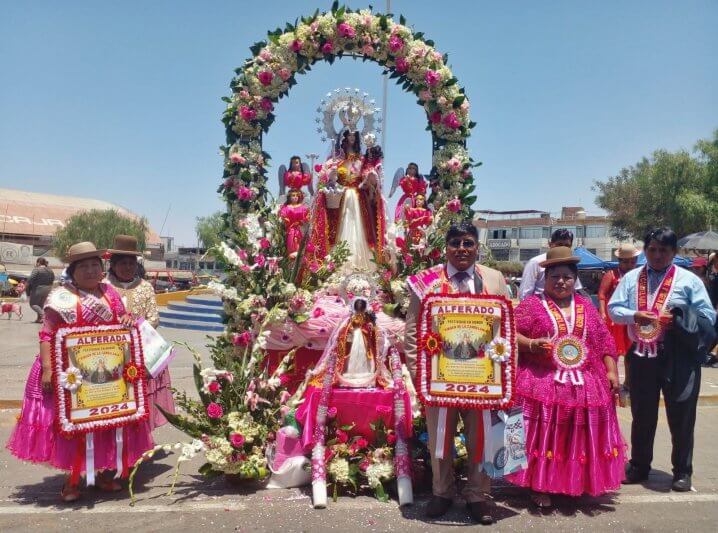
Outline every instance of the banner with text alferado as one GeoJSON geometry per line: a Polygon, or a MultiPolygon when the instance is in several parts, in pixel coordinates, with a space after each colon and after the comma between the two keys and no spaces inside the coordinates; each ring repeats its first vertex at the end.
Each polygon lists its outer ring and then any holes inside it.
{"type": "Polygon", "coordinates": [[[456,294],[431,294],[423,299],[418,327],[418,390],[421,401],[424,405],[479,409],[504,409],[512,405],[515,362],[517,351],[513,308],[510,301],[500,296],[456,294]]]}
{"type": "Polygon", "coordinates": [[[56,421],[62,434],[69,437],[95,431],[115,428],[144,420],[148,418],[147,399],[147,387],[140,334],[136,326],[129,328],[119,325],[85,326],[59,328],[56,334],[52,352],[53,380],[56,402],[56,421]]]}

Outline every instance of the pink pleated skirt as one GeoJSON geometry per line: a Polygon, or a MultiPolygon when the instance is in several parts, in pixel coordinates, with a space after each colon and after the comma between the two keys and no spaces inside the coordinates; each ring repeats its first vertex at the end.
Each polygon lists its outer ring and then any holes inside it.
{"type": "Polygon", "coordinates": [[[157,405],[167,412],[172,414],[176,413],[171,388],[171,382],[169,369],[165,368],[157,377],[148,379],[149,427],[152,430],[167,423],[167,419],[157,407],[157,405]]]}
{"type": "Polygon", "coordinates": [[[626,446],[621,434],[615,407],[610,399],[604,406],[588,407],[570,407],[554,404],[545,404],[533,399],[521,397],[516,402],[523,407],[526,436],[527,469],[507,476],[505,480],[516,485],[529,488],[537,492],[576,496],[585,495],[596,496],[618,490],[624,477],[624,470],[626,459],[626,446]]]}
{"type": "MultiPolygon", "coordinates": [[[[42,391],[41,376],[42,372],[40,359],[38,356],[31,369],[26,385],[21,414],[6,447],[15,457],[22,460],[46,465],[69,472],[75,463],[79,450],[84,447],[84,437],[65,438],[55,429],[55,406],[53,394],[42,391]]],[[[127,460],[129,465],[133,465],[142,454],[154,446],[149,425],[146,421],[124,428],[123,441],[127,451],[127,460]]],[[[117,467],[115,429],[94,432],[94,462],[96,470],[113,470],[117,467]]],[[[81,471],[84,472],[84,462],[81,471]]]]}

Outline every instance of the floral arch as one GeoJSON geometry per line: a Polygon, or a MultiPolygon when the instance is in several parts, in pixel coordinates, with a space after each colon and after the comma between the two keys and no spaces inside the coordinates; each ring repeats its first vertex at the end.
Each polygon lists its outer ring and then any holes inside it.
{"type": "Polygon", "coordinates": [[[228,104],[222,118],[226,128],[227,145],[222,148],[225,156],[224,181],[219,191],[225,196],[232,218],[251,212],[262,213],[268,208],[265,165],[270,156],[262,150],[262,136],[274,122],[274,105],[297,82],[296,77],[309,71],[314,63],[321,60],[331,62],[346,55],[375,61],[406,91],[414,94],[427,115],[427,130],[431,131],[433,143],[432,174],[441,180],[441,193],[447,202],[453,199],[451,218],[468,217],[473,213],[471,207],[475,200],[473,180],[470,169],[474,165],[466,149],[466,140],[475,124],[470,121],[468,98],[447,64],[448,57],[435,49],[432,41],[407,26],[403,15],[397,24],[390,14],[380,14],[367,10],[353,11],[335,2],[330,11],[311,15],[268,33],[268,39],[254,44],[250,49],[254,55],[235,71],[237,75],[231,82],[232,96],[222,98],[228,104]]]}

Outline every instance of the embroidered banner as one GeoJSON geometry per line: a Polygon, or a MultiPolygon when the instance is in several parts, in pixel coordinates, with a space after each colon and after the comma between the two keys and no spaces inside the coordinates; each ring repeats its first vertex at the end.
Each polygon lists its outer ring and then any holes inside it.
{"type": "Polygon", "coordinates": [[[422,300],[419,324],[418,347],[418,381],[420,398],[425,405],[479,409],[494,408],[504,409],[512,404],[515,365],[516,339],[512,305],[510,301],[500,296],[456,294],[430,294],[422,300]]]}

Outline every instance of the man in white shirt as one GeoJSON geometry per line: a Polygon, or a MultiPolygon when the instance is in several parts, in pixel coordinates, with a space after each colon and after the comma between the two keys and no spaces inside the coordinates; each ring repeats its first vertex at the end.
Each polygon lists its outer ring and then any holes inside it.
{"type": "MultiPolygon", "coordinates": [[[[546,260],[546,252],[530,259],[526,264],[524,268],[518,294],[519,299],[522,300],[534,294],[542,295],[545,282],[545,277],[544,268],[540,267],[540,263],[546,260]]],[[[552,233],[549,245],[550,249],[559,246],[572,248],[574,235],[570,230],[564,229],[557,229],[552,233]]],[[[578,278],[575,285],[575,289],[579,290],[583,288],[578,278]]]]}

